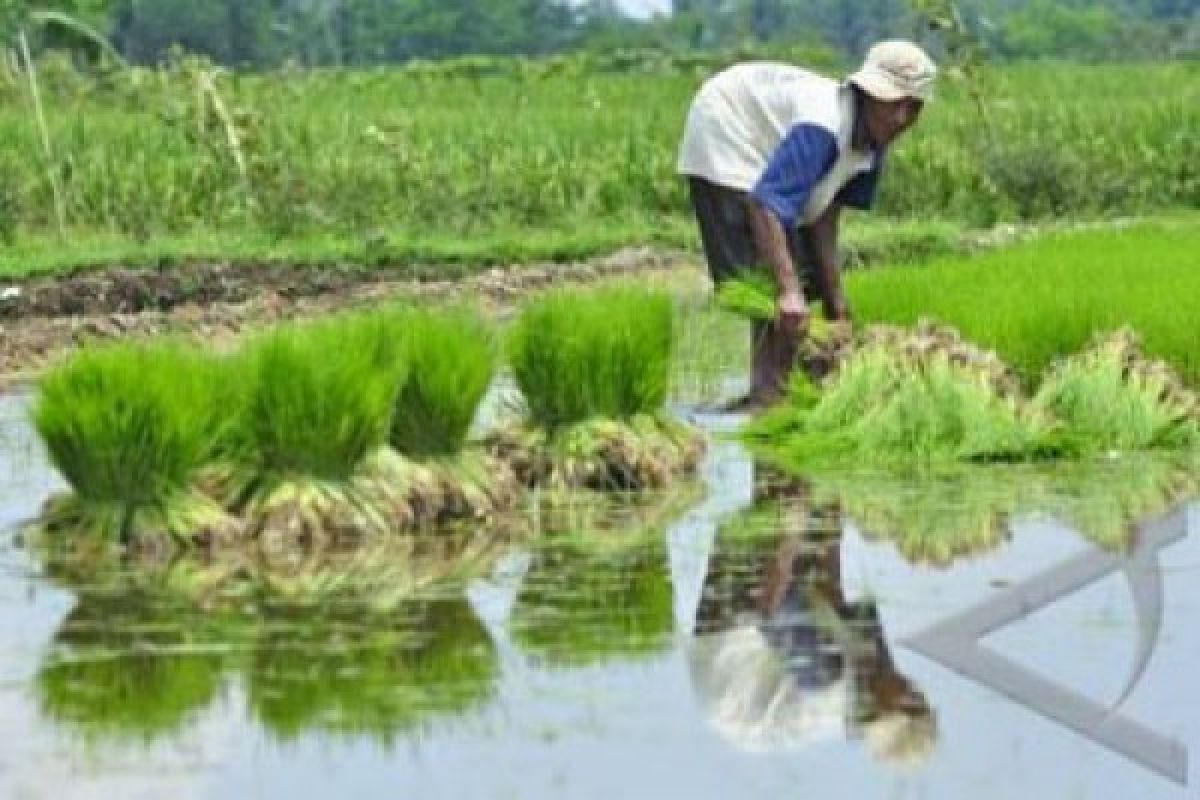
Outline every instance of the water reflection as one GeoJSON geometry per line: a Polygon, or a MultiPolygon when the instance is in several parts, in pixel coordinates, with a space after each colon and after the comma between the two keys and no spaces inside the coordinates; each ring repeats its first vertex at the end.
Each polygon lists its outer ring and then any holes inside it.
{"type": "Polygon", "coordinates": [[[222,686],[241,684],[252,716],[273,736],[284,741],[311,734],[368,738],[390,747],[401,735],[483,705],[495,692],[499,669],[496,647],[462,592],[469,562],[449,558],[478,555],[476,550],[437,540],[421,546],[400,547],[405,555],[389,562],[376,552],[369,568],[344,559],[317,566],[307,561],[286,592],[271,590],[281,579],[276,566],[266,574],[244,561],[238,571],[186,557],[155,568],[143,558],[133,563],[106,550],[70,551],[71,558],[48,562],[48,575],[77,594],[77,602],[57,631],[33,683],[41,714],[92,742],[141,740],[147,743],[182,732],[221,696],[222,686]],[[209,591],[215,573],[224,593],[209,591]],[[368,598],[368,589],[385,593],[383,597],[368,598]],[[365,584],[353,585],[355,575],[365,575],[365,584]]]}
{"type": "Polygon", "coordinates": [[[540,541],[532,551],[530,564],[518,591],[508,628],[521,649],[540,663],[557,667],[576,667],[596,664],[612,658],[636,658],[659,654],[670,645],[673,628],[673,591],[670,580],[665,529],[695,496],[691,493],[669,498],[591,500],[552,510],[541,524],[540,541]]]}
{"type": "Polygon", "coordinates": [[[833,739],[863,739],[876,758],[892,764],[917,765],[933,752],[937,736],[936,716],[921,690],[897,670],[873,599],[847,597],[840,564],[845,520],[839,503],[815,501],[810,485],[763,471],[756,486],[754,507],[721,525],[710,560],[697,612],[694,641],[689,646],[688,661],[694,690],[712,726],[736,746],[753,751],[791,749],[833,739]]]}
{"type": "Polygon", "coordinates": [[[81,599],[62,624],[34,683],[35,694],[43,714],[90,740],[131,739],[148,741],[180,732],[217,697],[226,663],[220,650],[228,646],[228,639],[209,621],[176,606],[148,602],[145,598],[99,594],[81,599]]]}
{"type": "Polygon", "coordinates": [[[348,609],[332,614],[298,614],[268,622],[246,665],[248,702],[256,718],[274,735],[285,740],[312,733],[371,737],[386,746],[393,744],[399,734],[429,723],[433,717],[460,714],[485,702],[494,694],[499,664],[494,645],[464,597],[455,596],[411,604],[385,620],[370,620],[348,609]]]}

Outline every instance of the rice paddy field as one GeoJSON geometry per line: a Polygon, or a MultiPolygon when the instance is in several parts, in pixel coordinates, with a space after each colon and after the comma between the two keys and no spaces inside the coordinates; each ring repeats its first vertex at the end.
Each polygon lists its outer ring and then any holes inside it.
{"type": "MultiPolygon", "coordinates": [[[[184,59],[163,70],[120,73],[98,82],[50,64],[41,78],[51,151],[46,152],[28,98],[17,83],[0,91],[0,136],[10,145],[0,157],[0,272],[15,274],[103,263],[156,264],[190,258],[371,263],[420,261],[482,263],[575,257],[638,241],[695,247],[683,184],[674,173],[677,143],[690,99],[707,73],[680,69],[621,74],[596,71],[568,62],[551,69],[336,71],[227,76],[200,62],[184,59]]],[[[1077,216],[1136,215],[1200,203],[1196,129],[1200,126],[1200,75],[1194,62],[1149,65],[1000,67],[985,77],[986,117],[959,83],[947,79],[916,132],[893,151],[879,209],[890,218],[915,218],[925,231],[1077,216]]]]}
{"type": "MultiPolygon", "coordinates": [[[[1200,189],[1196,63],[1110,67],[1013,65],[991,73],[984,115],[951,80],[915,134],[893,152],[879,215],[850,224],[852,329],[815,318],[781,403],[753,417],[727,405],[747,388],[751,325],[774,314],[772,289],[747,281],[713,293],[697,263],[680,272],[488,299],[457,290],[420,304],[370,295],[354,309],[252,329],[235,339],[84,335],[30,384],[0,394],[0,798],[321,798],[866,797],[1189,797],[1194,795],[1200,541],[1200,189]]],[[[47,155],[18,86],[0,87],[0,194],[0,272],[13,281],[75,270],[219,259],[249,272],[265,264],[488,264],[573,258],[639,242],[697,248],[673,154],[687,99],[703,75],[683,68],[623,74],[580,70],[572,59],[514,68],[226,75],[196,60],[94,80],[50,64],[43,71],[51,147],[47,155]]]]}

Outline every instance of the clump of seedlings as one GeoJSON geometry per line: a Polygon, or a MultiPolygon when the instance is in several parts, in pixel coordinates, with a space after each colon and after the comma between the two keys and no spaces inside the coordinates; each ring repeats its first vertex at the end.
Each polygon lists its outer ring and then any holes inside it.
{"type": "Polygon", "coordinates": [[[371,502],[359,469],[385,442],[402,365],[379,366],[380,350],[362,346],[361,333],[352,330],[348,347],[336,325],[279,328],[252,343],[243,355],[242,374],[245,392],[234,437],[237,462],[250,478],[234,507],[245,518],[248,536],[261,542],[269,550],[306,549],[323,542],[356,541],[365,536],[386,534],[388,527],[383,512],[371,502]]]}
{"type": "Polygon", "coordinates": [[[666,487],[676,476],[695,470],[704,449],[701,437],[684,425],[669,420],[665,412],[674,333],[674,309],[668,294],[627,287],[587,291],[563,291],[545,297],[528,306],[515,324],[510,339],[510,361],[525,404],[525,425],[517,430],[497,433],[490,438],[490,451],[509,463],[524,486],[572,489],[641,490],[666,487]]]}
{"type": "Polygon", "coordinates": [[[71,492],[50,498],[32,536],[50,541],[89,536],[133,546],[229,538],[237,535],[238,523],[204,495],[192,489],[197,472],[213,455],[214,442],[222,439],[208,415],[222,384],[219,366],[198,353],[175,345],[121,345],[85,350],[43,378],[32,418],[54,466],[69,484],[71,492]]]}
{"type": "Polygon", "coordinates": [[[1055,455],[1064,450],[1057,422],[1025,402],[1018,379],[995,355],[971,346],[951,331],[924,324],[913,333],[887,327],[866,331],[862,343],[820,390],[799,373],[790,388],[788,401],[748,428],[747,437],[769,449],[782,463],[798,466],[851,460],[857,464],[934,463],[942,461],[1011,461],[1055,455]]]}
{"type": "Polygon", "coordinates": [[[376,498],[389,513],[393,527],[424,527],[455,519],[482,519],[513,504],[519,487],[508,466],[481,449],[468,446],[468,435],[496,370],[497,350],[491,331],[468,308],[438,312],[408,311],[398,317],[402,336],[402,356],[408,372],[398,385],[394,410],[388,433],[388,447],[373,455],[368,467],[376,498]]]}
{"type": "MultiPolygon", "coordinates": [[[[736,278],[722,282],[716,293],[717,305],[724,310],[759,324],[770,324],[778,318],[777,290],[774,280],[760,270],[745,270],[736,278]]],[[[806,334],[799,342],[796,357],[798,366],[813,379],[820,379],[834,370],[851,352],[854,340],[847,325],[830,322],[819,316],[811,316],[806,334]]]]}
{"type": "Polygon", "coordinates": [[[1097,338],[1088,349],[1052,366],[1034,399],[1034,405],[1062,420],[1079,442],[1080,447],[1092,451],[1125,451],[1165,448],[1172,449],[1191,448],[1200,445],[1200,399],[1165,361],[1147,359],[1137,336],[1128,328],[1097,338]]]}

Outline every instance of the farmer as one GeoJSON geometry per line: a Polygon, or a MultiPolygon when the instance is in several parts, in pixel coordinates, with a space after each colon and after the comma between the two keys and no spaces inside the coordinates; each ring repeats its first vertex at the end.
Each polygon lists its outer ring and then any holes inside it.
{"type": "Polygon", "coordinates": [[[931,92],[937,66],[917,45],[902,41],[885,41],[871,48],[862,67],[841,84],[795,66],[762,62],[736,65],[707,80],[691,104],[679,156],[679,172],[687,177],[710,274],[717,285],[744,269],[769,268],[778,290],[777,319],[753,325],[753,366],[750,393],[738,403],[753,409],[778,400],[809,322],[809,299],[819,293],[827,319],[851,323],[850,309],[841,286],[837,244],[839,214],[843,207],[870,209],[888,145],[915,123],[931,92]]]}

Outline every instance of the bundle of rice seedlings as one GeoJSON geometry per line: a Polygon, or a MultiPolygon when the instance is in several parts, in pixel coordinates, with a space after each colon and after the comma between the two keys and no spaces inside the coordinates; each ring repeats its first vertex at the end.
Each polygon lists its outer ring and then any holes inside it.
{"type": "Polygon", "coordinates": [[[280,328],[254,343],[243,357],[244,402],[238,412],[239,462],[253,477],[238,505],[247,520],[249,536],[270,540],[266,546],[278,549],[309,546],[313,542],[354,540],[388,531],[385,514],[372,503],[359,468],[385,444],[402,366],[380,364],[380,354],[387,346],[372,347],[359,330],[328,324],[316,326],[280,328]]]}
{"type": "Polygon", "coordinates": [[[795,377],[786,402],[749,427],[745,436],[788,467],[835,463],[880,464],[1020,460],[1060,453],[1064,447],[1053,420],[1033,409],[1022,399],[1016,379],[995,357],[964,344],[951,332],[925,327],[909,335],[890,329],[868,331],[859,349],[818,392],[803,376],[795,377]]]}
{"type": "Polygon", "coordinates": [[[510,466],[518,481],[524,486],[559,490],[586,489],[601,491],[642,491],[663,489],[673,484],[679,476],[694,473],[705,453],[704,441],[690,427],[661,415],[641,415],[623,421],[597,418],[562,429],[556,434],[535,428],[496,433],[489,440],[492,453],[510,466]]]}
{"type": "MultiPolygon", "coordinates": [[[[726,311],[759,323],[770,323],[778,319],[777,296],[778,291],[773,278],[761,271],[747,270],[737,278],[722,282],[716,294],[717,305],[726,311]]],[[[853,342],[849,326],[830,322],[814,314],[810,319],[807,335],[800,341],[796,357],[798,366],[811,378],[820,379],[832,372],[851,353],[853,342]]]]}
{"type": "Polygon", "coordinates": [[[368,736],[389,747],[401,733],[427,725],[438,716],[459,715],[486,702],[494,693],[499,670],[496,650],[486,630],[463,597],[450,597],[411,602],[393,613],[382,627],[377,618],[365,626],[360,611],[347,607],[333,611],[291,615],[270,626],[256,646],[247,677],[249,704],[264,727],[281,740],[290,741],[310,732],[357,737],[368,736]]]}
{"type": "Polygon", "coordinates": [[[216,504],[191,488],[198,469],[215,456],[215,446],[225,440],[225,428],[216,424],[211,412],[220,393],[219,369],[201,354],[177,345],[119,345],[83,351],[42,379],[32,416],[52,463],[69,484],[72,492],[51,498],[32,534],[53,538],[95,536],[147,547],[165,541],[188,543],[237,536],[239,525],[216,504]]]}
{"type": "Polygon", "coordinates": [[[214,650],[212,631],[193,617],[181,617],[177,609],[146,602],[130,594],[98,595],[84,594],[56,635],[51,651],[40,667],[34,682],[34,691],[43,715],[91,740],[130,740],[146,742],[181,731],[216,699],[225,667],[224,658],[214,650]]]}
{"type": "Polygon", "coordinates": [[[667,294],[623,286],[601,290],[560,292],[540,299],[523,312],[510,337],[510,361],[527,409],[527,428],[499,433],[489,441],[491,451],[511,463],[521,482],[528,486],[550,485],[604,489],[640,489],[662,486],[676,475],[696,467],[701,439],[687,427],[668,421],[664,413],[673,343],[673,305],[667,294]]]}
{"type": "Polygon", "coordinates": [[[1135,333],[1127,328],[1097,339],[1085,352],[1064,360],[1052,367],[1034,398],[1034,406],[1058,417],[1083,450],[1092,452],[1127,451],[1160,448],[1192,448],[1200,446],[1200,399],[1165,361],[1147,359],[1135,333]]]}

